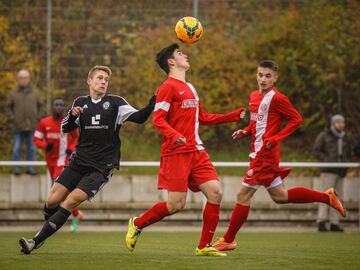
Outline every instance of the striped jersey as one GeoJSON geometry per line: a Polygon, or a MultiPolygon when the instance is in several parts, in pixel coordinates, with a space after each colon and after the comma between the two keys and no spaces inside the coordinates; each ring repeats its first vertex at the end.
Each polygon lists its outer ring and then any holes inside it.
{"type": "Polygon", "coordinates": [[[157,91],[157,95],[153,118],[153,123],[155,127],[163,136],[163,141],[161,151],[161,156],[203,150],[204,146],[199,134],[199,125],[212,125],[238,121],[240,120],[240,114],[244,109],[240,108],[226,114],[211,114],[206,112],[203,107],[196,90],[192,84],[183,82],[172,77],[164,81],[157,91]],[[175,143],[181,137],[186,137],[186,143],[177,146],[175,143]]]}
{"type": "Polygon", "coordinates": [[[259,90],[253,91],[250,95],[249,107],[250,115],[250,124],[244,129],[250,134],[252,138],[250,158],[255,159],[265,148],[267,141],[272,145],[272,154],[271,158],[278,163],[280,160],[280,142],[289,136],[300,127],[302,120],[301,116],[291,103],[288,98],[273,87],[264,93],[260,94],[259,90]],[[281,129],[284,120],[287,120],[287,124],[281,129]]]}
{"type": "Polygon", "coordinates": [[[56,119],[52,116],[48,116],[40,120],[36,128],[33,139],[36,146],[37,147],[44,150],[46,149],[47,144],[53,144],[51,151],[46,152],[46,161],[49,166],[54,166],[61,167],[67,164],[69,157],[66,153],[67,149],[74,151],[79,136],[77,130],[73,130],[72,132],[66,134],[61,131],[61,124],[62,118],[56,119]]]}

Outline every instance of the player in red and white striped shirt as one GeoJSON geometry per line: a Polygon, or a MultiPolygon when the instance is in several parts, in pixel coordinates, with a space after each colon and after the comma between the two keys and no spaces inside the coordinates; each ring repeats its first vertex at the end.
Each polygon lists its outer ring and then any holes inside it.
{"type": "Polygon", "coordinates": [[[236,234],[246,220],[249,212],[251,199],[260,186],[267,188],[269,194],[274,201],[281,204],[288,203],[305,203],[318,202],[325,203],[336,209],[345,217],[345,211],[341,203],[332,188],[323,193],[302,187],[296,187],[287,190],[282,183],[283,179],[290,173],[290,168],[279,168],[280,156],[280,142],[289,136],[300,127],[302,120],[301,116],[290,102],[288,98],[277,90],[274,85],[278,77],[277,70],[277,66],[273,61],[267,60],[259,63],[257,74],[257,78],[259,89],[251,93],[249,105],[250,115],[250,124],[244,129],[234,132],[233,139],[237,140],[250,135],[252,139],[250,158],[250,165],[246,174],[243,179],[243,184],[237,196],[237,203],[234,208],[231,216],[228,229],[224,236],[217,240],[213,246],[217,249],[222,251],[235,249],[237,245],[235,238],[236,234]],[[284,120],[287,120],[287,124],[281,129],[284,120]]]}
{"type": "Polygon", "coordinates": [[[161,150],[161,161],[158,182],[158,188],[168,190],[168,202],[159,202],[139,217],[130,219],[126,242],[128,249],[132,252],[142,229],[166,217],[182,210],[185,205],[188,188],[195,192],[201,191],[208,199],[203,212],[203,228],[201,238],[194,254],[201,256],[226,256],[226,254],[219,252],[210,245],[214,233],[219,219],[219,214],[222,192],[216,171],[210,160],[199,135],[199,125],[213,125],[239,121],[245,116],[245,110],[240,108],[226,114],[209,114],[204,109],[194,86],[186,81],[185,75],[190,66],[186,55],[180,51],[176,43],[158,52],[157,63],[169,76],[158,89],[153,118],[154,127],[163,135],[163,142],[161,150]]]}
{"type": "MultiPolygon", "coordinates": [[[[79,137],[78,129],[68,133],[61,133],[61,123],[63,119],[64,105],[64,101],[60,98],[58,98],[53,100],[53,114],[40,120],[40,121],[36,128],[33,139],[36,146],[37,147],[45,151],[46,162],[52,181],[55,181],[62,171],[64,167],[68,162],[71,154],[74,150],[79,137]]],[[[73,217],[73,222],[71,227],[72,231],[76,231],[78,226],[78,221],[83,218],[83,213],[76,208],[72,211],[73,217]]],[[[46,215],[44,219],[48,219],[46,215]]]]}

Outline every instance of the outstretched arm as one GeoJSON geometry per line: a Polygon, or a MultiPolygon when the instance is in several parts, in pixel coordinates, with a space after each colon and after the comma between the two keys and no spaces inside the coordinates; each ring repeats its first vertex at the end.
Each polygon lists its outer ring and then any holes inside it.
{"type": "Polygon", "coordinates": [[[288,121],[285,127],[279,132],[273,136],[268,138],[267,137],[266,143],[268,148],[270,148],[279,143],[283,140],[289,136],[299,128],[302,122],[302,118],[298,111],[296,110],[289,100],[285,95],[279,95],[275,101],[275,109],[280,115],[282,117],[288,121]]]}
{"type": "Polygon", "coordinates": [[[201,102],[199,102],[199,120],[200,124],[205,125],[215,125],[238,121],[244,118],[245,116],[245,109],[243,108],[239,108],[229,113],[225,114],[211,114],[206,112],[203,107],[201,102]]]}
{"type": "Polygon", "coordinates": [[[145,122],[149,117],[154,109],[155,105],[156,98],[155,94],[149,101],[148,105],[142,109],[141,109],[134,113],[129,116],[126,121],[130,121],[132,122],[141,124],[145,122]]]}

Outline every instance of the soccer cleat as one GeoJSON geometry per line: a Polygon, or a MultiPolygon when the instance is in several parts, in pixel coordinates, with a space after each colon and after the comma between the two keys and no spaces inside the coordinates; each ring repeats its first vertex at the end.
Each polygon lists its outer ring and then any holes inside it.
{"type": "Polygon", "coordinates": [[[137,218],[138,217],[134,217],[130,219],[129,218],[128,229],[125,240],[126,244],[127,247],[129,251],[134,251],[135,246],[137,241],[140,236],[141,232],[141,230],[137,228],[134,222],[137,218]]]}
{"type": "Polygon", "coordinates": [[[70,227],[72,233],[73,231],[73,233],[77,232],[78,228],[78,224],[79,220],[78,217],[73,217],[72,219],[72,223],[70,227]]]}
{"type": "Polygon", "coordinates": [[[330,231],[335,232],[344,232],[344,229],[339,226],[340,225],[334,224],[330,224],[330,231]]]}
{"type": "Polygon", "coordinates": [[[328,229],[326,227],[326,223],[324,220],[323,222],[319,222],[318,225],[318,231],[321,232],[328,232],[328,229]]]}
{"type": "Polygon", "coordinates": [[[234,241],[230,243],[225,241],[226,240],[222,237],[220,238],[217,239],[217,240],[212,246],[219,251],[225,251],[232,250],[236,249],[237,245],[237,243],[238,242],[234,241]]]}
{"type": "Polygon", "coordinates": [[[329,197],[329,205],[333,208],[339,211],[340,214],[344,217],[346,217],[346,212],[343,206],[338,197],[337,192],[333,189],[335,188],[330,188],[325,192],[329,197]]]}
{"type": "Polygon", "coordinates": [[[30,254],[33,249],[34,251],[35,245],[35,241],[32,239],[27,239],[23,237],[19,240],[19,244],[21,248],[21,252],[25,254],[30,254]]]}
{"type": "Polygon", "coordinates": [[[198,256],[209,256],[220,257],[224,257],[228,255],[224,253],[219,251],[212,246],[211,245],[207,245],[207,246],[201,249],[200,249],[197,247],[195,251],[195,255],[198,256]]]}
{"type": "Polygon", "coordinates": [[[79,225],[79,223],[82,219],[83,221],[84,216],[83,212],[79,210],[78,209],[78,213],[77,216],[73,216],[72,223],[70,227],[72,233],[73,232],[77,232],[79,225]]]}

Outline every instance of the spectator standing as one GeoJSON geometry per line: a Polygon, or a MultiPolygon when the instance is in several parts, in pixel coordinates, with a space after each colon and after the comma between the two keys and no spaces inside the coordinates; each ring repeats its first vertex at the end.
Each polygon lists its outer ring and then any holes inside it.
{"type": "MultiPolygon", "coordinates": [[[[21,160],[22,152],[21,153],[22,144],[25,143],[27,153],[25,158],[29,161],[35,161],[35,147],[33,141],[34,130],[40,117],[40,110],[41,104],[38,91],[31,86],[30,74],[28,70],[23,69],[18,72],[17,79],[18,84],[17,84],[16,88],[12,89],[9,96],[7,104],[8,114],[13,127],[13,160],[16,161],[21,160]]],[[[21,172],[21,171],[19,166],[13,166],[13,173],[18,176],[21,172]]],[[[32,175],[37,174],[32,166],[28,166],[26,172],[32,175]]]]}
{"type": "MultiPolygon", "coordinates": [[[[346,136],[345,127],[345,118],[341,115],[337,114],[332,117],[331,120],[330,128],[327,128],[317,136],[313,150],[315,157],[322,162],[346,162],[350,161],[351,155],[351,146],[346,136]]],[[[323,191],[332,186],[341,194],[343,189],[343,179],[347,173],[347,168],[323,168],[320,177],[320,187],[323,191]]],[[[319,204],[318,213],[318,231],[323,232],[329,231],[326,225],[328,217],[330,222],[330,231],[342,232],[343,230],[339,225],[340,221],[340,217],[337,211],[329,208],[326,204],[319,204]]]]}
{"type": "Polygon", "coordinates": [[[357,139],[356,144],[354,149],[354,153],[357,158],[360,158],[360,134],[357,139]]]}

